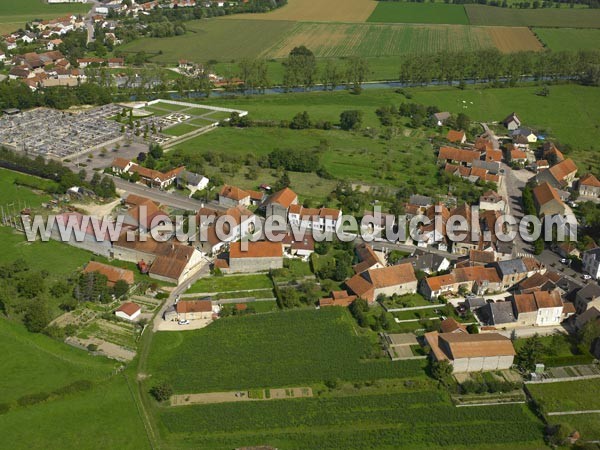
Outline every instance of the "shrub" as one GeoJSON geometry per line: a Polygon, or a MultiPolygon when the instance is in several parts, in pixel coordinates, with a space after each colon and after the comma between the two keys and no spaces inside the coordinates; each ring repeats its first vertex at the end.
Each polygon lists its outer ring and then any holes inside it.
{"type": "Polygon", "coordinates": [[[50,396],[50,394],[45,392],[38,393],[25,395],[19,398],[17,402],[19,406],[28,406],[37,404],[46,401],[50,396]]]}
{"type": "Polygon", "coordinates": [[[157,401],[162,402],[168,400],[173,394],[173,389],[171,385],[165,382],[159,384],[152,387],[149,392],[157,401]]]}
{"type": "Polygon", "coordinates": [[[0,403],[0,415],[7,413],[10,409],[10,405],[6,403],[0,403]]]}

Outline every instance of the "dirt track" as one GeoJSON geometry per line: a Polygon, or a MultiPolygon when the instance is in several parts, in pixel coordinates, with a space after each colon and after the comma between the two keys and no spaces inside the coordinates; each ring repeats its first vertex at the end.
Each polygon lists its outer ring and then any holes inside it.
{"type": "Polygon", "coordinates": [[[209,404],[230,402],[253,401],[262,401],[282,399],[313,397],[312,389],[308,387],[297,387],[295,388],[281,388],[269,390],[270,397],[266,399],[266,395],[262,398],[250,398],[247,391],[218,392],[194,394],[187,394],[173,395],[171,398],[171,406],[182,406],[196,404],[209,404]]]}

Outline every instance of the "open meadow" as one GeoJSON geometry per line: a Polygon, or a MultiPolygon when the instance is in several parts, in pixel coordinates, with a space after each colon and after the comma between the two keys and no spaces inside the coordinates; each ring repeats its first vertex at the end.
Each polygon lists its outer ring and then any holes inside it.
{"type": "Polygon", "coordinates": [[[164,380],[172,383],[175,393],[187,393],[298,386],[305,386],[337,378],[352,381],[422,376],[423,361],[392,362],[386,357],[371,359],[378,351],[374,334],[356,335],[354,321],[346,310],[335,308],[324,310],[295,310],[271,314],[235,317],[220,319],[204,329],[176,333],[160,332],[154,337],[148,363],[148,371],[154,380],[164,380]]]}
{"type": "Polygon", "coordinates": [[[600,9],[572,9],[552,8],[532,9],[502,8],[490,6],[473,4],[468,4],[464,6],[468,16],[471,25],[522,27],[561,27],[584,28],[600,28],[600,9]]]}
{"type": "Polygon", "coordinates": [[[442,3],[416,3],[389,1],[380,1],[367,22],[400,23],[444,24],[459,24],[468,25],[469,21],[463,5],[459,5],[442,3]]]}
{"type": "Polygon", "coordinates": [[[550,50],[557,51],[588,50],[595,50],[600,49],[600,29],[587,29],[565,28],[535,28],[533,31],[542,43],[546,45],[550,50]]]}
{"type": "Polygon", "coordinates": [[[235,15],[236,18],[267,20],[313,21],[334,22],[363,22],[367,20],[379,3],[374,0],[323,0],[319,1],[311,0],[288,0],[287,5],[265,14],[251,14],[235,15]]]}
{"type": "Polygon", "coordinates": [[[0,0],[0,34],[8,33],[24,27],[26,22],[37,19],[44,19],[46,20],[71,14],[87,13],[91,9],[91,5],[78,3],[66,4],[49,4],[42,0],[0,0]]]}
{"type": "Polygon", "coordinates": [[[590,393],[596,393],[600,388],[600,379],[588,379],[590,380],[573,381],[542,384],[532,384],[528,385],[528,389],[533,397],[545,413],[552,412],[560,412],[584,410],[600,410],[600,398],[596,395],[590,395],[590,393]]]}

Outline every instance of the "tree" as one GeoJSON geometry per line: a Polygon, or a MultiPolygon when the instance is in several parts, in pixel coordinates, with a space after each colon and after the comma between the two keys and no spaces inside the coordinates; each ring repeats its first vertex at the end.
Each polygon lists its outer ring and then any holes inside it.
{"type": "Polygon", "coordinates": [[[346,68],[346,77],[348,84],[353,86],[354,93],[359,94],[361,91],[363,82],[365,81],[370,71],[368,63],[366,59],[359,57],[353,57],[348,60],[346,68]]]}
{"type": "Polygon", "coordinates": [[[35,333],[39,333],[50,323],[51,319],[50,313],[47,304],[44,300],[34,299],[28,306],[24,318],[24,324],[28,331],[35,333]]]}
{"type": "Polygon", "coordinates": [[[463,113],[459,113],[457,116],[456,121],[456,127],[461,130],[469,130],[470,126],[470,119],[467,115],[463,113]]]}
{"type": "Polygon", "coordinates": [[[286,88],[301,86],[305,88],[310,88],[314,86],[317,69],[315,56],[309,49],[303,46],[293,48],[287,59],[283,62],[284,68],[284,72],[283,83],[286,88]]]}
{"type": "Polygon", "coordinates": [[[157,401],[162,402],[168,400],[173,394],[173,388],[169,383],[163,382],[156,385],[151,388],[149,392],[157,401]]]}
{"type": "Polygon", "coordinates": [[[159,159],[163,156],[164,152],[163,148],[158,144],[156,143],[151,143],[149,147],[149,155],[150,155],[155,159],[159,159]]]}
{"type": "Polygon", "coordinates": [[[523,372],[533,372],[535,369],[535,365],[540,361],[544,351],[543,345],[537,333],[534,336],[526,340],[525,344],[517,351],[516,360],[517,365],[523,372]]]}
{"type": "Polygon", "coordinates": [[[340,127],[346,131],[359,129],[361,126],[363,113],[359,110],[348,110],[342,112],[340,116],[340,127]]]}
{"type": "Polygon", "coordinates": [[[289,176],[287,172],[284,172],[280,179],[277,182],[274,187],[274,191],[278,191],[290,186],[291,182],[289,176]]]}
{"type": "Polygon", "coordinates": [[[304,110],[304,112],[296,114],[290,123],[290,128],[296,130],[307,129],[311,127],[312,125],[308,112],[304,110]]]}
{"type": "Polygon", "coordinates": [[[433,361],[431,364],[431,374],[433,378],[445,384],[449,379],[452,375],[453,371],[452,365],[446,360],[442,360],[440,361],[433,361]]]}
{"type": "Polygon", "coordinates": [[[116,298],[120,298],[124,296],[128,293],[129,289],[129,285],[126,281],[121,279],[117,281],[113,287],[113,294],[114,294],[116,298]]]}

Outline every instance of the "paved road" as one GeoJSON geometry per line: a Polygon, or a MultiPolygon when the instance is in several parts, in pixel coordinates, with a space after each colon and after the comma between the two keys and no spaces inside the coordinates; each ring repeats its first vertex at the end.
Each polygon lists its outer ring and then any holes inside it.
{"type": "Polygon", "coordinates": [[[568,279],[572,282],[580,286],[587,284],[588,282],[584,281],[581,273],[578,273],[575,269],[568,266],[560,262],[561,257],[557,254],[549,250],[544,250],[537,258],[550,270],[555,271],[559,273],[568,279]]]}
{"type": "Polygon", "coordinates": [[[95,14],[95,8],[98,6],[102,6],[101,2],[97,0],[92,0],[88,3],[92,3],[90,11],[86,14],[85,18],[87,33],[87,44],[95,40],[94,35],[94,26],[93,17],[95,14]]]}
{"type": "Polygon", "coordinates": [[[120,178],[113,176],[114,181],[117,188],[126,191],[127,193],[134,194],[146,197],[159,203],[165,205],[175,208],[193,211],[197,211],[204,206],[219,210],[224,210],[225,208],[215,202],[210,202],[206,203],[192,198],[185,197],[176,193],[163,191],[156,188],[150,188],[139,184],[131,183],[120,178]]]}

